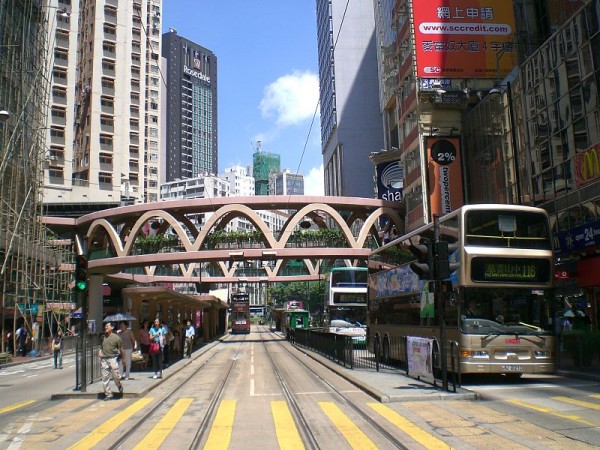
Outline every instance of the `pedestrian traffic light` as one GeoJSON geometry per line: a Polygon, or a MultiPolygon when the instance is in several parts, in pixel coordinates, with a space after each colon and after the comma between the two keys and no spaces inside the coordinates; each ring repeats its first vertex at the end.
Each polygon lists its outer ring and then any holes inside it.
{"type": "Polygon", "coordinates": [[[410,264],[410,267],[413,272],[418,275],[420,279],[428,280],[433,279],[434,274],[434,270],[433,247],[431,242],[424,242],[417,244],[411,244],[408,249],[417,257],[417,261],[410,264]]]}
{"type": "Polygon", "coordinates": [[[80,292],[86,291],[88,287],[88,261],[86,256],[82,255],[77,255],[76,259],[75,278],[75,289],[80,292]]]}

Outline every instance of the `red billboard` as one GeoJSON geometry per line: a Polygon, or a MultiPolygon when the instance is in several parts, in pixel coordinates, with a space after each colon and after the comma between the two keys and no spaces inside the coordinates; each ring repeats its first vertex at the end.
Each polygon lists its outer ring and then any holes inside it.
{"type": "Polygon", "coordinates": [[[513,42],[516,31],[513,3],[506,0],[442,0],[424,1],[412,1],[413,7],[417,73],[417,77],[430,78],[500,78],[508,74],[514,67],[516,58],[513,42]]]}

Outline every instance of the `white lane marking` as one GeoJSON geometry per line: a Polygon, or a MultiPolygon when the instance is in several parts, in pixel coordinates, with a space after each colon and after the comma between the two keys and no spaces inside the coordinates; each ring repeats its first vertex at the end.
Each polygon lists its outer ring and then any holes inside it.
{"type": "Polygon", "coordinates": [[[254,396],[255,394],[255,383],[254,379],[251,379],[250,382],[250,396],[254,396]]]}

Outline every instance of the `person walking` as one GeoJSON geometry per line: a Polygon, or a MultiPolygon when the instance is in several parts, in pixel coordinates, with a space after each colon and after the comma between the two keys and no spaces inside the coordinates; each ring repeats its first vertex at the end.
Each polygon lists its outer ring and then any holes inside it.
{"type": "Polygon", "coordinates": [[[56,334],[52,340],[52,346],[54,361],[54,369],[63,369],[63,335],[61,330],[59,329],[56,334]]]}
{"type": "Polygon", "coordinates": [[[113,394],[110,387],[111,378],[120,393],[123,394],[123,387],[120,380],[119,371],[118,356],[124,358],[123,344],[121,339],[114,331],[113,323],[109,322],[105,324],[105,331],[106,335],[101,344],[101,349],[98,355],[101,362],[101,371],[105,397],[104,400],[109,400],[113,398],[113,394]]]}
{"type": "Polygon", "coordinates": [[[185,332],[184,354],[183,357],[186,358],[190,358],[193,346],[195,336],[195,332],[194,328],[188,319],[187,326],[185,332]]]}
{"type": "Polygon", "coordinates": [[[29,339],[29,334],[26,325],[23,323],[17,330],[15,334],[17,339],[17,356],[21,356],[23,357],[27,356],[27,346],[29,339]]]}
{"type": "Polygon", "coordinates": [[[149,323],[146,319],[139,331],[139,337],[140,347],[144,363],[144,368],[149,367],[149,356],[150,340],[149,327],[149,323]]]}
{"type": "Polygon", "coordinates": [[[163,347],[166,341],[166,333],[164,329],[161,325],[158,318],[154,320],[153,326],[149,329],[150,341],[150,354],[152,358],[154,374],[153,379],[162,378],[163,362],[163,347]]]}
{"type": "Polygon", "coordinates": [[[132,331],[128,327],[127,321],[121,321],[119,328],[119,335],[123,343],[124,354],[124,358],[119,361],[119,370],[121,374],[121,379],[130,380],[130,375],[132,360],[132,354],[135,349],[137,349],[137,344],[132,331]]]}

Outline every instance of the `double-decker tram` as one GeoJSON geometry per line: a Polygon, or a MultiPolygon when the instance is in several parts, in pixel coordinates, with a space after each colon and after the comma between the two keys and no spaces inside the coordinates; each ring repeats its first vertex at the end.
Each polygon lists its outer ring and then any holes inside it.
{"type": "Polygon", "coordinates": [[[242,333],[250,333],[250,316],[249,293],[236,293],[231,296],[231,318],[230,316],[231,324],[231,334],[242,333]]]}
{"type": "Polygon", "coordinates": [[[441,369],[440,346],[444,345],[447,354],[456,356],[452,366],[462,374],[481,373],[520,375],[524,373],[551,373],[555,371],[555,309],[551,290],[553,275],[553,251],[548,215],[543,209],[525,206],[484,204],[465,206],[440,218],[436,233],[433,223],[421,227],[374,251],[369,260],[368,344],[371,351],[378,351],[383,360],[392,359],[403,361],[407,358],[406,345],[394,345],[409,337],[432,339],[434,368],[441,369]],[[438,242],[447,242],[453,250],[449,256],[454,270],[446,280],[437,283],[445,288],[434,294],[433,282],[419,279],[410,266],[413,256],[409,249],[413,245],[434,242],[437,233],[438,242]],[[445,317],[444,326],[447,342],[440,342],[441,317],[445,317]]]}

